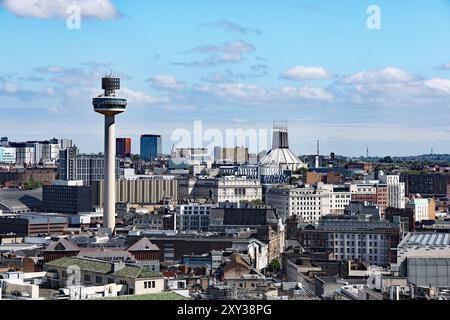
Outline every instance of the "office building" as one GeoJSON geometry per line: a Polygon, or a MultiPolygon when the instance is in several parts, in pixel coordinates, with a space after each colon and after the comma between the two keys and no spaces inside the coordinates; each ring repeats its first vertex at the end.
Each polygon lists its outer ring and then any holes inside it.
{"type": "Polygon", "coordinates": [[[413,210],[416,222],[421,222],[424,220],[435,220],[435,210],[436,204],[434,200],[432,199],[425,199],[417,198],[415,199],[409,200],[406,205],[407,208],[411,208],[413,210]]]}
{"type": "Polygon", "coordinates": [[[385,176],[383,175],[380,180],[386,185],[387,191],[387,207],[400,208],[405,208],[405,183],[400,181],[400,176],[396,175],[389,175],[385,176]]]}
{"type": "MultiPolygon", "coordinates": [[[[70,181],[83,181],[85,185],[91,185],[92,182],[96,180],[104,180],[104,156],[100,154],[93,155],[79,154],[76,146],[60,151],[60,159],[58,169],[58,174],[59,180],[70,181]]],[[[116,157],[116,164],[115,168],[116,172],[116,178],[119,179],[119,172],[120,160],[116,157]]]]}
{"type": "Polygon", "coordinates": [[[73,143],[71,139],[59,139],[58,142],[60,151],[61,150],[64,150],[73,147],[73,143]]]}
{"type": "Polygon", "coordinates": [[[130,157],[131,155],[131,145],[132,141],[131,138],[117,138],[116,141],[116,153],[117,157],[122,158],[130,157]]]}
{"type": "Polygon", "coordinates": [[[205,199],[214,203],[227,202],[243,202],[262,201],[262,187],[260,181],[255,179],[247,179],[247,177],[229,176],[218,178],[211,178],[205,179],[187,178],[179,181],[180,199],[191,199],[196,200],[205,199]]]}
{"type": "MultiPolygon", "coordinates": [[[[116,180],[116,202],[120,202],[136,204],[154,204],[159,203],[165,199],[163,198],[171,198],[177,202],[178,196],[178,181],[172,176],[151,176],[147,178],[133,179],[126,179],[116,180]]],[[[104,202],[103,198],[104,184],[103,180],[99,180],[92,183],[93,201],[94,206],[103,206],[104,202]]]]}
{"type": "Polygon", "coordinates": [[[149,161],[153,161],[157,159],[162,153],[162,139],[161,135],[142,135],[140,139],[140,157],[142,160],[149,161]]]}
{"type": "Polygon", "coordinates": [[[374,184],[351,184],[350,187],[351,196],[351,200],[357,202],[362,202],[377,203],[377,186],[374,184]]]}
{"type": "Polygon", "coordinates": [[[34,144],[28,143],[10,143],[11,147],[16,149],[16,163],[20,165],[32,165],[36,163],[35,148],[34,144]]]}
{"type": "Polygon", "coordinates": [[[450,174],[438,173],[412,174],[406,173],[400,174],[400,181],[405,182],[405,191],[406,195],[415,195],[419,194],[423,197],[444,197],[448,195],[448,190],[450,190],[448,187],[450,184],[450,174]]]}
{"type": "Polygon", "coordinates": [[[270,188],[266,194],[266,203],[271,205],[283,219],[296,215],[301,217],[305,222],[309,223],[318,221],[323,216],[332,214],[336,215],[343,214],[346,206],[350,203],[351,199],[350,189],[347,187],[336,186],[319,183],[317,185],[300,187],[290,186],[281,186],[270,188]]]}
{"type": "Polygon", "coordinates": [[[216,205],[206,204],[183,204],[177,206],[176,211],[177,211],[176,215],[177,229],[179,231],[207,231],[210,223],[209,217],[210,215],[211,209],[216,207],[216,205]]]}
{"type": "Polygon", "coordinates": [[[396,248],[400,240],[400,231],[398,225],[388,222],[378,222],[336,219],[325,219],[320,221],[316,227],[301,228],[298,234],[298,240],[302,246],[313,252],[325,253],[334,255],[336,260],[356,260],[382,266],[387,266],[391,263],[395,263],[397,259],[396,252],[396,248]]]}
{"type": "Polygon", "coordinates": [[[214,150],[214,160],[216,164],[249,164],[249,153],[248,148],[242,147],[229,148],[215,147],[214,150]]]}
{"type": "Polygon", "coordinates": [[[43,187],[42,196],[42,210],[45,212],[59,213],[74,214],[92,212],[92,192],[90,186],[84,186],[83,181],[55,181],[52,185],[43,187]]]}
{"type": "Polygon", "coordinates": [[[13,234],[19,236],[33,237],[62,235],[68,226],[68,220],[64,217],[40,215],[38,214],[25,214],[17,216],[14,215],[10,216],[0,216],[0,234],[6,235],[7,234],[13,234]]]}

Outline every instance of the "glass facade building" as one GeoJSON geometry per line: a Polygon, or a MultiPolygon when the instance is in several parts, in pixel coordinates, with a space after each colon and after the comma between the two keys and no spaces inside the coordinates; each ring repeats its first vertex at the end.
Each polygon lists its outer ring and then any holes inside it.
{"type": "Polygon", "coordinates": [[[152,161],[162,154],[162,137],[159,135],[142,135],[140,141],[140,156],[142,160],[148,161],[152,161]]]}

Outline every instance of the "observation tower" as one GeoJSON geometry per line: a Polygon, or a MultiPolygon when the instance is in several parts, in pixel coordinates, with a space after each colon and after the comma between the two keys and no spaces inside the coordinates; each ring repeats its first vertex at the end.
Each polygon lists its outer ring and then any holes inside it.
{"type": "Polygon", "coordinates": [[[127,100],[116,95],[116,90],[120,90],[120,79],[110,75],[102,78],[102,88],[105,92],[93,100],[94,111],[104,115],[105,119],[104,150],[105,163],[104,170],[104,187],[103,192],[104,196],[103,217],[103,227],[109,229],[113,233],[115,226],[116,182],[116,151],[115,116],[125,111],[127,104],[127,100]]]}

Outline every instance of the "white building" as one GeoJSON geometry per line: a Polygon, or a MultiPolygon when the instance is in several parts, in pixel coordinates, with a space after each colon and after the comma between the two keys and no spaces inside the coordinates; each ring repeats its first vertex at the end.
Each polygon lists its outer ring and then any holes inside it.
{"type": "Polygon", "coordinates": [[[345,208],[350,204],[351,200],[351,193],[349,187],[339,186],[332,186],[328,185],[327,187],[329,188],[330,194],[330,213],[334,215],[340,215],[344,214],[345,208]]]}
{"type": "Polygon", "coordinates": [[[387,207],[390,207],[402,209],[405,208],[405,183],[400,181],[400,175],[390,175],[384,176],[383,174],[380,178],[381,181],[386,184],[387,188],[387,207]]]}
{"type": "Polygon", "coordinates": [[[177,227],[178,231],[207,231],[209,226],[209,217],[211,209],[212,208],[216,207],[216,205],[206,204],[187,204],[177,206],[177,211],[176,215],[177,227]]]}
{"type": "Polygon", "coordinates": [[[14,144],[13,146],[16,150],[16,163],[21,165],[26,164],[35,164],[35,149],[33,145],[26,143],[21,143],[19,144],[14,144]]]}
{"type": "Polygon", "coordinates": [[[228,177],[218,178],[217,195],[217,203],[222,202],[232,202],[253,201],[262,200],[262,188],[259,180],[248,179],[244,177],[226,176],[228,177]]]}
{"type": "Polygon", "coordinates": [[[285,219],[291,216],[296,215],[301,216],[303,220],[308,223],[319,221],[322,216],[332,214],[343,214],[346,206],[350,203],[351,199],[350,190],[347,188],[320,183],[316,186],[308,186],[302,187],[286,186],[276,187],[269,190],[266,195],[266,203],[271,205],[276,209],[279,216],[285,219]]]}
{"type": "Polygon", "coordinates": [[[224,202],[242,202],[246,201],[250,202],[258,200],[262,200],[262,187],[259,179],[248,179],[247,177],[227,176],[226,177],[210,179],[212,178],[188,179],[180,180],[179,186],[180,194],[179,199],[209,199],[215,203],[224,202]]]}
{"type": "Polygon", "coordinates": [[[413,210],[415,215],[415,220],[416,222],[420,222],[424,220],[430,220],[430,203],[428,199],[415,199],[408,201],[407,206],[413,210]]]}

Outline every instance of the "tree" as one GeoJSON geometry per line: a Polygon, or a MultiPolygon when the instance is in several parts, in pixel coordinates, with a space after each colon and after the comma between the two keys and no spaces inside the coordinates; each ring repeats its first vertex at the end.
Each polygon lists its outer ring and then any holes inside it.
{"type": "Polygon", "coordinates": [[[273,259],[269,265],[269,270],[274,273],[278,272],[281,268],[281,264],[278,259],[274,259],[274,261],[273,259]]]}
{"type": "Polygon", "coordinates": [[[33,180],[32,178],[29,178],[24,181],[23,186],[27,189],[37,189],[42,187],[42,183],[38,181],[33,180]]]}
{"type": "Polygon", "coordinates": [[[391,157],[389,156],[387,156],[380,160],[381,163],[393,163],[393,161],[391,157]]]}

